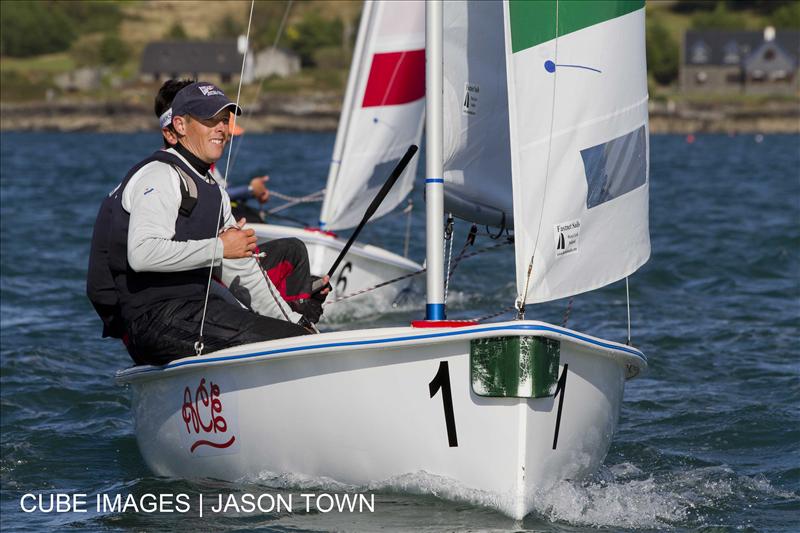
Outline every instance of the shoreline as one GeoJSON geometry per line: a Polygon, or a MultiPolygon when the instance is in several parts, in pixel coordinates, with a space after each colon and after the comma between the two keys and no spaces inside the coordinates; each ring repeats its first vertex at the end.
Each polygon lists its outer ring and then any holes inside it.
{"type": "MultiPolygon", "coordinates": [[[[757,108],[723,104],[688,105],[650,101],[650,133],[655,134],[758,134],[800,134],[800,102],[774,102],[757,108]]],[[[115,102],[90,103],[65,101],[61,102],[0,103],[0,131],[27,131],[123,133],[148,132],[156,131],[157,125],[151,109],[144,105],[115,102]]],[[[272,95],[258,105],[251,106],[253,112],[245,113],[241,124],[248,133],[268,133],[277,131],[322,132],[335,131],[338,125],[341,103],[339,94],[321,94],[312,95],[272,95]]]]}

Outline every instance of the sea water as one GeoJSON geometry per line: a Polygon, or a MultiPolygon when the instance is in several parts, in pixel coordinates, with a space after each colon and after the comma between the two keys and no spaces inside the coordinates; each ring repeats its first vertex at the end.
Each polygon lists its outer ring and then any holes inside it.
{"type": "MultiPolygon", "coordinates": [[[[294,473],[261,472],[237,483],[156,478],[146,468],[136,444],[128,389],[113,384],[114,372],[131,364],[119,341],[100,339],[100,323],[84,294],[88,248],[97,207],[130,166],[159,146],[158,134],[6,133],[2,133],[1,192],[1,368],[2,436],[0,440],[1,521],[3,531],[68,529],[72,531],[258,529],[284,531],[408,531],[597,531],[798,531],[800,523],[800,137],[772,135],[700,136],[691,144],[678,135],[651,138],[651,259],[630,281],[633,343],[649,356],[648,373],[627,383],[618,431],[602,468],[589,480],[562,483],[534,497],[536,510],[519,523],[503,515],[495,498],[427,472],[414,472],[361,487],[294,473]],[[246,503],[248,496],[293,502],[292,508],[230,508],[214,514],[220,498],[246,503]],[[346,495],[365,495],[374,505],[340,511],[334,505],[346,495]],[[70,500],[69,512],[42,512],[62,496],[70,500]],[[169,494],[172,507],[151,503],[169,494]],[[197,501],[203,495],[205,514],[201,519],[197,501]]],[[[330,134],[279,133],[246,136],[231,165],[230,182],[240,185],[252,176],[268,173],[273,190],[297,196],[323,188],[334,137],[330,134]]],[[[513,252],[502,248],[461,262],[447,292],[449,317],[466,318],[494,313],[514,303],[513,252]]],[[[625,284],[619,282],[596,292],[527,309],[527,317],[562,324],[603,338],[624,341],[627,335],[625,284]]],[[[373,326],[402,325],[422,316],[424,298],[419,290],[386,312],[359,305],[353,318],[373,326]]],[[[367,227],[361,240],[402,253],[407,219],[395,213],[367,227]]],[[[424,203],[419,186],[414,192],[409,257],[421,262],[424,252],[424,203]]],[[[287,213],[311,226],[318,218],[319,204],[303,204],[287,213]]],[[[453,254],[460,252],[469,225],[456,223],[453,254]]],[[[475,248],[494,244],[482,227],[475,248]]],[[[325,327],[347,328],[347,317],[325,327]]]]}

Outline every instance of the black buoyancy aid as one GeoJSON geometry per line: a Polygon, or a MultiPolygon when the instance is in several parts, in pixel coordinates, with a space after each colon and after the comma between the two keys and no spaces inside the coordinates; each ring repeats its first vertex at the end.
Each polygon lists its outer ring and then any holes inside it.
{"type": "Polygon", "coordinates": [[[147,164],[157,161],[174,166],[184,178],[180,180],[182,201],[176,222],[173,240],[180,241],[208,239],[216,236],[222,222],[221,216],[216,226],[212,223],[218,217],[221,195],[218,185],[201,179],[181,158],[167,151],[159,150],[130,169],[120,184],[101,204],[94,227],[90,253],[87,280],[87,294],[103,323],[103,336],[122,338],[126,332],[125,323],[141,315],[153,303],[173,298],[203,299],[208,272],[206,268],[175,272],[135,272],[127,262],[127,238],[130,215],[122,208],[122,194],[130,179],[147,164]]]}

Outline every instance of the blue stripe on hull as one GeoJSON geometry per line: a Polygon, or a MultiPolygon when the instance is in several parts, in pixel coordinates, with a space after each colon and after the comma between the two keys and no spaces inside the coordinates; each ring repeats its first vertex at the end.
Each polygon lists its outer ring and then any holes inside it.
{"type": "Polygon", "coordinates": [[[552,332],[571,337],[596,346],[621,351],[646,360],[643,353],[633,348],[613,344],[593,339],[571,331],[551,326],[532,324],[518,324],[520,325],[488,326],[476,329],[472,328],[459,328],[449,331],[387,338],[337,342],[282,348],[244,354],[226,356],[197,358],[180,361],[156,368],[144,369],[136,373],[145,373],[161,371],[167,369],[212,362],[233,361],[268,355],[283,354],[318,349],[375,345],[414,340],[454,337],[496,331],[534,331],[552,332]]]}

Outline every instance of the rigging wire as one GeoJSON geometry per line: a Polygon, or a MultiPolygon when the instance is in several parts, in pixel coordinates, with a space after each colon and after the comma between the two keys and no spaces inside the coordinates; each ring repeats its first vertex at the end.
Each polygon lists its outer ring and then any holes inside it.
{"type": "Polygon", "coordinates": [[[629,282],[629,278],[627,275],[625,279],[626,283],[626,291],[627,313],[627,345],[631,347],[631,318],[630,305],[629,282]]]}
{"type": "MultiPolygon", "coordinates": [[[[220,239],[216,236],[214,243],[211,263],[209,267],[209,272],[206,289],[198,339],[195,343],[194,347],[197,355],[201,355],[204,348],[203,339],[203,335],[213,271],[217,256],[218,243],[220,239]]],[[[249,44],[245,48],[237,91],[236,104],[239,107],[245,67],[249,46],[250,33],[255,0],[251,0],[250,10],[246,35],[246,42],[249,44]]],[[[231,134],[225,171],[223,178],[223,183],[218,186],[224,189],[227,185],[227,181],[234,141],[234,137],[231,134]]],[[[218,213],[215,223],[215,234],[217,225],[222,216],[223,210],[224,198],[221,193],[218,213]]],[[[235,127],[236,121],[234,112],[234,119],[232,128],[235,127]]]]}
{"type": "MultiPolygon", "coordinates": [[[[323,305],[327,306],[383,287],[409,278],[417,276],[426,272],[428,268],[424,267],[418,270],[377,284],[337,298],[332,301],[328,301],[323,305]]],[[[461,260],[470,258],[486,252],[491,251],[506,245],[512,244],[514,240],[506,240],[459,256],[455,259],[451,274],[461,260]]]]}
{"type": "MultiPolygon", "coordinates": [[[[537,229],[533,250],[528,267],[524,291],[518,301],[518,319],[524,319],[524,314],[525,304],[529,287],[529,283],[532,272],[534,258],[537,249],[544,217],[544,210],[548,184],[552,149],[552,140],[554,124],[555,106],[557,78],[558,68],[553,74],[553,84],[551,102],[551,110],[547,154],[545,172],[545,179],[543,192],[541,198],[541,204],[539,212],[539,223],[537,229]]],[[[558,62],[559,22],[559,1],[556,0],[556,5],[554,55],[555,62],[558,62]]]]}

